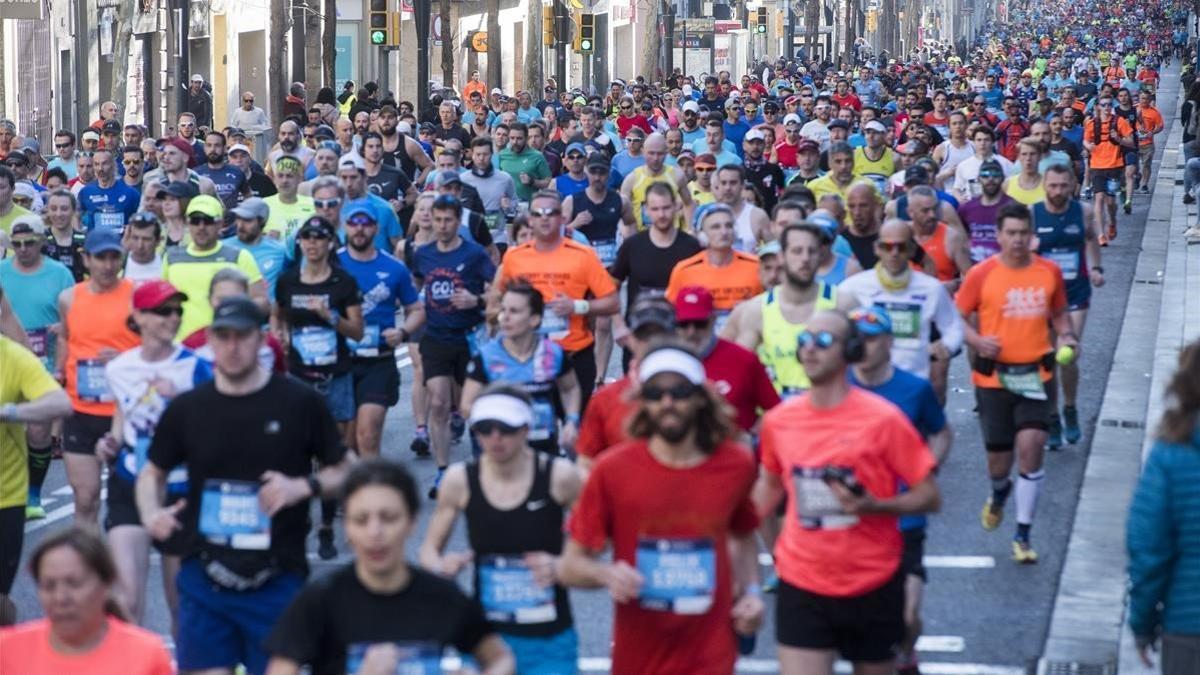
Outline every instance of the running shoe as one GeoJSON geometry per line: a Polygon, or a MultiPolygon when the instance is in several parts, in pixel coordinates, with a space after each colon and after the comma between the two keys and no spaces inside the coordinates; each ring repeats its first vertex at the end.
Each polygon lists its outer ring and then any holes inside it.
{"type": "Polygon", "coordinates": [[[419,457],[430,457],[430,447],[427,429],[422,427],[416,430],[412,441],[409,448],[419,457]]]}
{"type": "MultiPolygon", "coordinates": [[[[1125,214],[1131,214],[1132,210],[1132,200],[1131,196],[1127,196],[1123,203],[1123,209],[1125,214]]],[[[1109,238],[1115,238],[1115,235],[1114,235],[1109,238]]]]}
{"type": "Polygon", "coordinates": [[[337,557],[338,553],[337,549],[334,543],[334,533],[331,527],[321,527],[318,531],[318,556],[323,560],[331,560],[337,557]]]}
{"type": "Polygon", "coordinates": [[[1138,189],[1138,193],[1141,194],[1145,195],[1149,195],[1151,191],[1150,190],[1149,186],[1147,185],[1148,186],[1143,186],[1138,189]]]}
{"type": "Polygon", "coordinates": [[[1092,187],[1086,187],[1082,193],[1082,199],[1085,201],[1091,200],[1093,195],[1092,187]]]}
{"type": "Polygon", "coordinates": [[[1004,513],[1002,505],[994,507],[992,498],[990,496],[986,501],[981,514],[981,524],[983,528],[988,531],[993,531],[1002,523],[1004,513]]]}
{"type": "Polygon", "coordinates": [[[1014,561],[1020,564],[1036,564],[1038,561],[1038,555],[1031,545],[1028,539],[1014,538],[1012,545],[1012,556],[1014,561]]]}
{"type": "Polygon", "coordinates": [[[465,432],[466,426],[466,422],[465,420],[458,411],[453,411],[450,421],[450,427],[452,434],[453,443],[458,443],[462,438],[465,432]]]}
{"type": "Polygon", "coordinates": [[[1098,235],[1098,242],[1101,247],[1106,247],[1110,244],[1108,238],[1104,232],[1100,232],[1098,235]]]}
{"type": "Polygon", "coordinates": [[[1194,195],[1190,192],[1185,192],[1184,196],[1182,201],[1184,205],[1190,205],[1196,203],[1196,199],[1194,195]]]}
{"type": "Polygon", "coordinates": [[[1115,223],[1108,226],[1107,237],[1109,241],[1117,239],[1117,227],[1115,223]]]}
{"type": "Polygon", "coordinates": [[[1079,424],[1077,407],[1072,406],[1065,406],[1063,409],[1063,426],[1064,440],[1069,444],[1074,444],[1080,441],[1082,434],[1079,424]]]}
{"type": "Polygon", "coordinates": [[[1051,451],[1057,451],[1063,446],[1062,429],[1062,425],[1056,410],[1056,413],[1051,420],[1046,443],[1046,447],[1051,451]]]}
{"type": "Polygon", "coordinates": [[[42,505],[38,504],[39,505],[27,505],[25,513],[27,521],[40,520],[46,518],[46,510],[42,505]]]}

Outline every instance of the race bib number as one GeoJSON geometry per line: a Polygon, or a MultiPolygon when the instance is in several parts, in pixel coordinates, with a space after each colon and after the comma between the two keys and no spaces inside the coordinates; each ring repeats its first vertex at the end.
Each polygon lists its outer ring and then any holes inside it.
{"type": "Polygon", "coordinates": [[[553,588],[540,586],[536,583],[532,572],[519,556],[486,556],[479,562],[479,596],[486,616],[489,620],[506,623],[529,624],[549,623],[557,619],[553,588]]]}
{"type": "Polygon", "coordinates": [[[110,402],[114,400],[105,373],[103,361],[91,359],[81,359],[76,362],[76,384],[77,394],[80,400],[90,402],[110,402]]]}
{"type": "Polygon", "coordinates": [[[1048,399],[1043,381],[1041,377],[1040,367],[1036,364],[1009,366],[997,365],[997,373],[1001,386],[1007,391],[1032,400],[1044,401],[1048,399]]]}
{"type": "Polygon", "coordinates": [[[328,327],[310,326],[292,330],[292,345],[297,351],[303,365],[308,366],[326,366],[335,364],[337,360],[337,338],[335,330],[328,327]]]}
{"type": "Polygon", "coordinates": [[[267,550],[270,545],[270,519],[259,505],[258,496],[259,486],[256,482],[216,480],[206,480],[202,493],[199,524],[199,531],[213,543],[237,549],[252,550],[267,550]]]}
{"type": "MultiPolygon", "coordinates": [[[[431,641],[409,641],[392,643],[399,649],[399,656],[394,675],[441,675],[442,647],[436,643],[431,641]]],[[[374,643],[360,642],[347,645],[346,675],[357,675],[360,671],[367,653],[374,643]]]]}
{"type": "Polygon", "coordinates": [[[793,472],[793,482],[796,514],[802,527],[806,529],[843,529],[857,524],[859,520],[858,516],[845,514],[840,501],[824,478],[825,472],[823,467],[794,467],[793,472]]]}
{"type": "Polygon", "coordinates": [[[1079,252],[1071,249],[1053,249],[1043,255],[1056,264],[1060,268],[1064,281],[1073,281],[1078,278],[1079,268],[1079,252]]]}
{"type": "Polygon", "coordinates": [[[349,348],[356,357],[365,358],[373,358],[379,356],[380,352],[381,338],[381,327],[377,325],[367,324],[364,327],[364,331],[362,339],[357,341],[348,339],[347,343],[349,348]]]}
{"type": "Polygon", "coordinates": [[[528,437],[531,440],[539,441],[546,440],[552,437],[556,428],[556,416],[554,408],[550,402],[544,401],[536,401],[533,403],[534,425],[530,431],[528,437]]]}
{"type": "Polygon", "coordinates": [[[903,339],[919,339],[921,330],[921,305],[915,303],[895,302],[876,303],[887,312],[892,324],[893,337],[903,339]]]}
{"type": "Polygon", "coordinates": [[[548,307],[543,312],[541,328],[541,333],[552,339],[558,340],[566,337],[569,331],[569,317],[559,315],[548,307]]]}
{"type": "Polygon", "coordinates": [[[123,230],[125,223],[124,213],[120,211],[97,211],[94,216],[94,227],[119,231],[123,230]]]}
{"type": "Polygon", "coordinates": [[[704,614],[712,605],[716,583],[716,559],[713,541],[709,538],[664,538],[640,537],[636,552],[636,567],[645,579],[638,602],[645,609],[685,615],[704,614]]]}
{"type": "Polygon", "coordinates": [[[617,249],[617,242],[614,240],[598,240],[591,243],[599,258],[603,265],[608,266],[612,264],[615,260],[617,249]]]}

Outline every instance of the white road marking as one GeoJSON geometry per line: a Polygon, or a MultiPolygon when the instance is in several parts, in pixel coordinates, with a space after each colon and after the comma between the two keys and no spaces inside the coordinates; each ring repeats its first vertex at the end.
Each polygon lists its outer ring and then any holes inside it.
{"type": "MultiPolygon", "coordinates": [[[[923,673],[929,673],[933,675],[1023,675],[1026,670],[1020,667],[969,663],[942,663],[922,661],[920,666],[923,673]]],[[[774,659],[763,659],[741,658],[737,662],[736,669],[737,673],[779,673],[779,662],[774,659]]],[[[583,672],[602,672],[606,673],[611,671],[611,659],[600,657],[585,657],[579,659],[579,669],[583,672]]],[[[835,673],[852,673],[852,666],[849,662],[839,661],[835,664],[835,673]]],[[[442,659],[443,669],[456,669],[461,662],[457,658],[442,659]]]]}
{"type": "MultiPolygon", "coordinates": [[[[928,555],[923,558],[924,566],[932,568],[986,569],[995,567],[995,560],[994,556],[942,555],[928,555]]],[[[773,564],[773,557],[767,553],[759,553],[758,560],[760,565],[769,566],[773,564]]]]}
{"type": "Polygon", "coordinates": [[[960,636],[950,636],[924,635],[919,637],[915,647],[919,652],[956,653],[960,653],[965,651],[965,639],[960,636]]]}
{"type": "MultiPolygon", "coordinates": [[[[30,522],[26,524],[25,529],[26,534],[34,532],[60,520],[73,516],[74,512],[74,503],[72,502],[58,507],[48,512],[45,518],[40,520],[30,522]]],[[[64,495],[73,493],[69,485],[53,491],[52,494],[59,495],[64,495]]],[[[102,503],[106,500],[107,494],[106,488],[101,489],[100,502],[102,503]]]]}

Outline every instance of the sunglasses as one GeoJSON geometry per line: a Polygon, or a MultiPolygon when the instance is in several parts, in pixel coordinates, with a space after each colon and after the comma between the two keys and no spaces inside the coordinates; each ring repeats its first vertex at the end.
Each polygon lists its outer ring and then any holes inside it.
{"type": "Polygon", "coordinates": [[[586,169],[587,174],[598,175],[596,176],[609,174],[609,169],[602,167],[590,167],[586,169]]]}
{"type": "Polygon", "coordinates": [[[25,248],[40,248],[41,244],[37,239],[29,239],[25,240],[13,240],[9,243],[14,250],[19,250],[25,248]]]}
{"type": "Polygon", "coordinates": [[[656,402],[661,401],[664,397],[669,395],[674,401],[680,401],[694,396],[700,387],[690,382],[684,382],[671,387],[664,387],[651,384],[647,384],[642,387],[641,394],[641,398],[646,401],[656,402]]]}
{"type": "Polygon", "coordinates": [[[327,209],[339,207],[342,202],[341,198],[332,198],[328,199],[314,199],[313,201],[315,208],[327,209]]]}
{"type": "Polygon", "coordinates": [[[584,154],[576,152],[577,153],[572,153],[567,155],[567,159],[574,160],[582,159],[586,156],[584,154]]]}
{"type": "Polygon", "coordinates": [[[695,170],[699,173],[709,173],[715,171],[715,168],[711,167],[701,167],[697,166],[695,170]]]}
{"type": "Polygon", "coordinates": [[[122,160],[122,164],[126,166],[133,166],[141,164],[141,160],[131,159],[129,160],[122,160]]]}
{"type": "Polygon", "coordinates": [[[142,311],[161,317],[182,316],[183,312],[183,308],[180,306],[161,306],[142,311]]]}
{"type": "Polygon", "coordinates": [[[994,172],[982,172],[978,175],[980,179],[999,179],[1003,178],[1003,174],[994,172]]]}
{"type": "Polygon", "coordinates": [[[835,344],[837,339],[830,331],[822,331],[815,333],[811,331],[804,331],[798,337],[798,344],[799,348],[805,348],[813,346],[821,350],[826,350],[835,344]]]}
{"type": "Polygon", "coordinates": [[[218,225],[218,221],[209,217],[201,216],[199,217],[190,217],[188,221],[190,225],[197,226],[213,226],[218,225]]]}
{"type": "Polygon", "coordinates": [[[314,135],[306,134],[305,133],[304,138],[308,140],[315,140],[316,136],[314,135]]]}
{"type": "Polygon", "coordinates": [[[549,217],[561,212],[560,210],[552,207],[546,207],[544,208],[530,208],[530,214],[532,215],[542,217],[549,217]]]}
{"type": "Polygon", "coordinates": [[[255,101],[255,99],[253,98],[245,98],[244,97],[243,102],[249,102],[251,103],[255,101]]]}
{"type": "Polygon", "coordinates": [[[496,420],[482,420],[471,425],[471,431],[478,436],[485,437],[490,436],[494,431],[499,431],[501,435],[508,436],[516,434],[522,427],[514,427],[496,420]]]}
{"type": "Polygon", "coordinates": [[[346,227],[366,228],[375,226],[377,223],[369,219],[363,218],[357,218],[346,221],[346,227]]]}
{"type": "Polygon", "coordinates": [[[326,231],[322,230],[308,230],[298,234],[296,238],[303,240],[328,240],[330,237],[326,231]]]}
{"type": "Polygon", "coordinates": [[[905,252],[908,246],[907,242],[889,242],[880,240],[876,242],[876,246],[880,249],[886,252],[891,253],[905,252]]]}
{"type": "Polygon", "coordinates": [[[686,330],[690,329],[695,330],[706,330],[710,324],[710,320],[691,320],[689,321],[682,321],[677,323],[677,328],[681,330],[686,330]]]}
{"type": "Polygon", "coordinates": [[[61,144],[55,144],[54,148],[59,149],[64,149],[72,147],[75,144],[71,143],[65,143],[61,144]]]}
{"type": "Polygon", "coordinates": [[[631,110],[633,106],[626,105],[622,105],[618,107],[622,110],[631,110]]]}

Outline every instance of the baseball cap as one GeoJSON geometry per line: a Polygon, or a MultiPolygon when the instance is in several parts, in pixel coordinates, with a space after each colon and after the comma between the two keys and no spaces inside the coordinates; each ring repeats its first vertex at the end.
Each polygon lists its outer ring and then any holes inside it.
{"type": "Polygon", "coordinates": [[[200,195],[193,198],[189,203],[185,215],[189,217],[196,215],[203,215],[218,221],[222,220],[224,212],[222,203],[216,198],[210,195],[200,195]]]}
{"type": "Polygon", "coordinates": [[[120,122],[116,120],[106,120],[103,124],[101,129],[102,133],[120,133],[122,130],[122,126],[120,122]]]}
{"type": "Polygon", "coordinates": [[[611,168],[611,163],[604,153],[600,152],[594,152],[588,156],[586,168],[601,167],[607,170],[611,168]]]}
{"type": "Polygon", "coordinates": [[[163,186],[164,192],[170,196],[182,199],[190,199],[196,196],[198,192],[196,188],[192,183],[184,181],[172,181],[163,186]]]}
{"type": "Polygon", "coordinates": [[[802,138],[797,145],[797,153],[814,152],[820,152],[820,145],[814,140],[807,138],[802,138]]]}
{"type": "Polygon", "coordinates": [[[335,138],[335,133],[332,127],[323,123],[317,129],[314,136],[318,139],[331,140],[335,138]]]}
{"type": "Polygon", "coordinates": [[[791,113],[784,116],[783,123],[786,125],[793,123],[797,124],[797,125],[801,124],[801,119],[796,113],[791,113]]]}
{"type": "Polygon", "coordinates": [[[92,129],[88,129],[81,134],[81,140],[94,140],[98,142],[100,139],[99,134],[96,130],[92,129]]]}
{"type": "Polygon", "coordinates": [[[457,171],[450,169],[452,170],[443,170],[438,173],[436,185],[439,188],[455,185],[461,185],[462,183],[461,177],[457,171]]]}
{"type": "Polygon", "coordinates": [[[204,80],[203,76],[197,73],[198,74],[193,74],[190,79],[193,82],[199,82],[203,83],[205,81],[204,80]]]}
{"type": "Polygon", "coordinates": [[[13,152],[6,156],[2,162],[6,165],[12,165],[14,164],[23,166],[30,164],[29,159],[23,152],[13,152]]]}
{"type": "Polygon", "coordinates": [[[252,197],[244,201],[235,208],[231,209],[231,212],[235,217],[245,219],[259,219],[265,222],[269,217],[269,206],[262,198],[252,197]]]}
{"type": "Polygon", "coordinates": [[[756,128],[746,133],[744,137],[744,141],[765,141],[765,137],[762,131],[756,128]]]}
{"type": "Polygon", "coordinates": [[[238,143],[231,146],[227,151],[229,155],[231,155],[236,152],[244,152],[250,155],[250,149],[244,144],[238,143]]]}
{"type": "Polygon", "coordinates": [[[86,236],[84,246],[84,250],[90,255],[96,255],[108,251],[123,252],[120,233],[115,229],[107,227],[97,227],[90,231],[86,236]]]}
{"type": "Polygon", "coordinates": [[[26,152],[31,152],[35,154],[40,154],[40,142],[35,138],[28,137],[24,139],[18,147],[19,150],[26,152]]]}
{"type": "Polygon", "coordinates": [[[491,90],[491,95],[503,95],[503,90],[497,87],[491,90]]]}
{"type": "Polygon", "coordinates": [[[631,139],[635,138],[645,140],[646,135],[645,131],[639,127],[634,126],[629,129],[626,133],[626,139],[631,139]]]}
{"type": "Polygon", "coordinates": [[[331,239],[336,238],[336,229],[331,222],[323,217],[314,215],[308,218],[300,227],[297,232],[298,237],[306,231],[318,231],[322,232],[331,239]]]}
{"type": "Polygon", "coordinates": [[[697,155],[695,159],[695,167],[702,167],[715,168],[716,164],[715,156],[711,153],[702,153],[704,154],[697,155]]]}
{"type": "Polygon", "coordinates": [[[193,147],[188,142],[181,138],[177,137],[165,137],[158,140],[158,146],[161,150],[167,146],[174,147],[184,154],[190,163],[194,161],[193,147]]]}
{"type": "Polygon", "coordinates": [[[675,319],[675,311],[670,302],[661,296],[647,296],[636,301],[630,311],[630,319],[628,324],[631,331],[636,332],[647,326],[654,326],[669,332],[674,332],[676,326],[675,319]]]}
{"type": "Polygon", "coordinates": [[[851,127],[847,121],[839,119],[834,119],[828,123],[827,128],[832,129],[837,128],[848,129],[851,127]]]}
{"type": "Polygon", "coordinates": [[[565,151],[564,156],[570,156],[572,152],[577,152],[581,154],[586,156],[587,154],[585,146],[581,143],[575,142],[568,145],[565,151]]]}
{"type": "Polygon", "coordinates": [[[365,206],[360,205],[351,208],[345,216],[345,222],[350,223],[361,224],[366,222],[377,223],[378,219],[373,211],[365,206]]]}
{"type": "Polygon", "coordinates": [[[46,232],[46,227],[43,220],[39,215],[30,213],[22,215],[14,219],[11,225],[10,232],[11,235],[25,234],[31,234],[39,236],[44,236],[46,232]]]}
{"type": "Polygon", "coordinates": [[[680,153],[676,158],[676,162],[680,162],[686,160],[695,163],[696,159],[696,155],[692,150],[688,149],[683,149],[680,153]]]}
{"type": "Polygon", "coordinates": [[[848,316],[854,323],[857,330],[860,334],[869,337],[892,333],[892,325],[889,314],[876,306],[859,308],[850,312],[848,316]]]}
{"type": "Polygon", "coordinates": [[[699,106],[697,102],[693,100],[688,100],[681,106],[682,112],[688,112],[699,113],[699,106]]]}
{"type": "Polygon", "coordinates": [[[169,282],[163,279],[151,279],[137,285],[132,297],[133,309],[138,310],[145,310],[157,308],[169,300],[178,298],[186,303],[188,296],[169,282]]]}
{"type": "Polygon", "coordinates": [[[928,171],[922,165],[916,164],[907,168],[904,175],[904,184],[908,185],[916,183],[923,184],[927,184],[930,179],[928,171]]]}
{"type": "Polygon", "coordinates": [[[877,120],[871,120],[863,127],[864,131],[874,131],[882,133],[887,133],[887,128],[882,123],[877,120]]]}
{"type": "Polygon", "coordinates": [[[1003,177],[1004,173],[1002,165],[994,159],[988,159],[981,163],[979,169],[979,175],[982,176],[986,173],[994,176],[1003,177]]]}
{"type": "Polygon", "coordinates": [[[711,291],[701,286],[688,286],[679,290],[675,304],[675,318],[678,323],[693,321],[706,321],[713,315],[714,301],[711,291]]]}
{"type": "Polygon", "coordinates": [[[365,164],[362,158],[357,154],[352,152],[342,156],[339,160],[338,165],[338,170],[350,168],[354,169],[360,172],[365,172],[365,164]]]}
{"type": "Polygon", "coordinates": [[[222,300],[213,312],[213,320],[210,325],[210,330],[229,329],[240,331],[260,329],[267,319],[257,305],[249,298],[245,296],[234,296],[222,300]]]}
{"type": "Polygon", "coordinates": [[[756,254],[760,259],[771,255],[777,255],[781,253],[781,246],[777,239],[764,244],[757,249],[756,254]]]}

